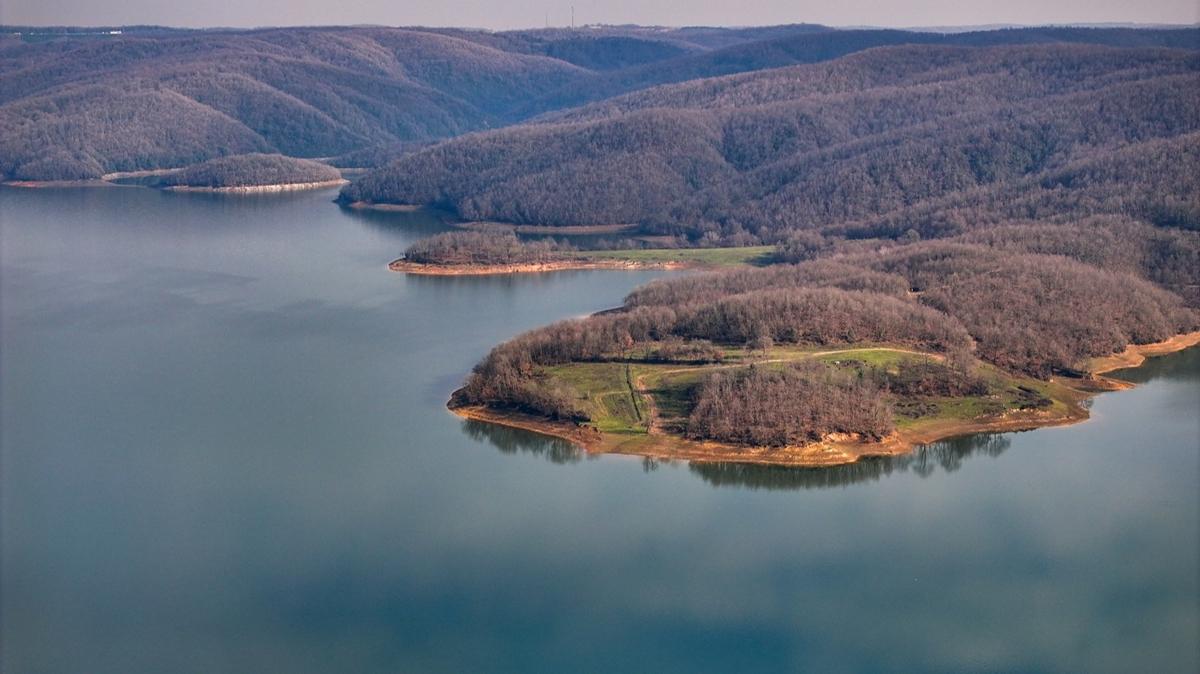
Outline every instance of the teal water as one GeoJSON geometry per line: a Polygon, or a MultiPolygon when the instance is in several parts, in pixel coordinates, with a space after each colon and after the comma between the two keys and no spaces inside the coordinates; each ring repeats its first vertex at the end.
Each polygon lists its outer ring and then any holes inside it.
{"type": "Polygon", "coordinates": [[[1200,662],[1200,349],[1184,352],[1122,374],[1143,385],[1095,399],[1092,420],[1081,425],[939,443],[909,457],[825,471],[646,463],[626,457],[586,458],[560,441],[461,420],[442,409],[447,395],[490,346],[527,328],[609,307],[655,273],[575,272],[512,278],[407,278],[384,269],[409,241],[441,227],[419,215],[351,213],[335,207],[328,192],[245,198],[116,189],[0,190],[0,670],[24,672],[766,671],[947,672],[1194,672],[1200,662]]]}

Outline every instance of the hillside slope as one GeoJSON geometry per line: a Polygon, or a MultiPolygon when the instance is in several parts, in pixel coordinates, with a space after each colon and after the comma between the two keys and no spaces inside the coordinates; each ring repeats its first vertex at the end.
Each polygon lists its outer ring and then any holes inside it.
{"type": "MultiPolygon", "coordinates": [[[[1150,167],[1192,157],[1200,124],[1200,57],[1192,51],[1065,45],[983,48],[912,46],[879,48],[820,64],[790,67],[656,88],[564,113],[561,119],[465,136],[410,154],[344,188],[344,199],[433,205],[456,210],[463,218],[549,225],[636,223],[648,231],[737,244],[778,240],[789,231],[834,228],[842,235],[898,235],[897,227],[918,212],[928,221],[947,208],[997,207],[1013,218],[1020,202],[1037,217],[1110,213],[1147,217],[1167,213],[1185,227],[1197,217],[1197,174],[1187,160],[1167,172],[1178,180],[1156,181],[1150,167]],[[1041,208],[1029,201],[1038,193],[1049,201],[1041,208]],[[1115,161],[1129,170],[1102,169],[1115,161]],[[1118,188],[1100,199],[1103,188],[1118,188]]],[[[921,226],[916,233],[944,235],[962,227],[921,226]]]]}
{"type": "Polygon", "coordinates": [[[66,28],[25,36],[19,27],[0,36],[0,178],[31,180],[96,178],[108,172],[177,167],[228,154],[271,152],[309,158],[345,155],[377,161],[397,154],[366,149],[403,147],[510,124],[575,105],[660,84],[830,59],[880,45],[919,43],[978,45],[1077,42],[1130,46],[1197,47],[1199,30],[1025,29],[948,35],[899,31],[836,31],[820,26],[800,25],[741,29],[610,27],[491,32],[461,30],[348,27],[197,31],[135,26],[120,35],[77,34],[66,28]]]}
{"type": "Polygon", "coordinates": [[[0,45],[0,172],[15,179],[95,178],[104,172],[178,166],[221,155],[263,151],[308,157],[336,155],[374,144],[441,138],[512,121],[513,108],[534,92],[551,89],[585,72],[575,65],[543,56],[511,53],[454,37],[426,32],[395,29],[282,29],[232,32],[178,32],[161,36],[20,43],[10,39],[0,45]]]}

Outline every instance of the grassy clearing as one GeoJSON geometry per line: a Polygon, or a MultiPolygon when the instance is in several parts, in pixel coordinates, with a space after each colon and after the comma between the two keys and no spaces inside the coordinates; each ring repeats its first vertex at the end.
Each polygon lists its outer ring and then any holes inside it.
{"type": "Polygon", "coordinates": [[[575,363],[547,368],[547,374],[560,379],[580,393],[580,403],[589,414],[595,427],[602,432],[617,433],[646,433],[648,412],[645,401],[630,388],[630,377],[636,376],[631,371],[627,377],[628,364],[613,362],[609,363],[575,363]]]}
{"type": "Polygon", "coordinates": [[[598,260],[619,260],[643,263],[653,263],[676,262],[718,267],[749,265],[761,266],[768,263],[775,251],[775,246],[743,247],[691,249],[637,249],[602,251],[586,251],[579,254],[584,258],[598,260]]]}
{"type": "MultiPolygon", "coordinates": [[[[754,366],[776,369],[804,359],[815,358],[840,367],[861,370],[872,368],[895,369],[907,362],[940,356],[914,353],[879,345],[841,349],[787,346],[775,347],[763,352],[749,352],[740,348],[728,348],[725,362],[712,364],[624,362],[576,363],[546,368],[547,375],[561,379],[579,392],[581,404],[591,416],[591,424],[602,432],[633,436],[646,435],[652,425],[668,433],[681,433],[694,403],[696,389],[706,375],[714,371],[754,366]]],[[[897,427],[902,429],[947,422],[968,421],[999,415],[1012,410],[1033,409],[1065,414],[1074,398],[1073,391],[1060,385],[1011,375],[989,365],[979,364],[979,375],[988,381],[990,389],[988,395],[955,397],[915,397],[894,400],[897,427]]]]}
{"type": "Polygon", "coordinates": [[[910,354],[884,348],[871,348],[870,347],[843,351],[838,350],[832,353],[820,353],[814,357],[824,362],[843,365],[858,364],[879,368],[890,368],[899,366],[906,362],[928,358],[933,358],[933,356],[910,354]]]}

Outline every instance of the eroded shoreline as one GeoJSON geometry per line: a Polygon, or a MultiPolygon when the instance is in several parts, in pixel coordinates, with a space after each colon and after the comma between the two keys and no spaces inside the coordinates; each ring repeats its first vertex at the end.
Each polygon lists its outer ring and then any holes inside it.
{"type": "Polygon", "coordinates": [[[589,426],[547,419],[518,412],[503,411],[481,406],[456,406],[449,401],[446,408],[459,417],[533,432],[562,439],[581,447],[590,455],[614,454],[705,463],[738,463],[797,467],[818,467],[850,464],[865,458],[896,456],[910,453],[920,446],[957,437],[982,433],[1022,431],[1080,423],[1091,417],[1083,402],[1101,393],[1132,388],[1133,384],[1101,375],[1106,372],[1140,366],[1149,357],[1165,355],[1200,345],[1200,331],[1178,335],[1158,343],[1128,346],[1122,353],[1089,360],[1089,377],[1070,382],[1056,381],[1069,395],[1066,412],[1054,414],[1036,410],[1009,412],[996,417],[959,421],[934,421],[895,431],[881,442],[832,439],[805,445],[776,448],[740,446],[710,441],[702,442],[660,433],[630,434],[607,434],[589,426]]]}

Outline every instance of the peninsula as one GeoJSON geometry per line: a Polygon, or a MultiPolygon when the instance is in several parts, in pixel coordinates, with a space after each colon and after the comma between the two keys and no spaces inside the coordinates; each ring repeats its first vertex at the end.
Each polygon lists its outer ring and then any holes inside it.
{"type": "Polygon", "coordinates": [[[406,250],[404,256],[389,263],[389,270],[408,274],[436,276],[493,275],[592,269],[628,270],[651,269],[705,269],[768,264],[774,260],[775,246],[763,246],[711,248],[640,248],[601,250],[580,250],[561,239],[523,240],[510,230],[449,231],[417,241],[406,250]]]}
{"type": "Polygon", "coordinates": [[[214,159],[160,176],[159,185],[167,190],[239,193],[259,193],[292,191],[336,186],[346,183],[338,169],[318,161],[288,157],[276,154],[245,154],[214,159]]]}
{"type": "Polygon", "coordinates": [[[613,453],[704,462],[743,462],[799,466],[841,465],[869,456],[902,454],[931,441],[973,433],[1018,430],[1079,422],[1089,416],[1083,400],[1096,393],[1128,386],[1101,373],[1138,364],[1144,357],[1200,345],[1200,319],[1178,296],[1128,274],[1107,272],[1057,256],[1018,254],[999,256],[984,246],[934,242],[799,264],[737,269],[657,281],[634,291],[619,309],[534,330],[493,349],[450,400],[449,409],[466,418],[522,428],[567,439],[595,453],[613,453]],[[1062,307],[1089,307],[1066,318],[1062,307]]]}

